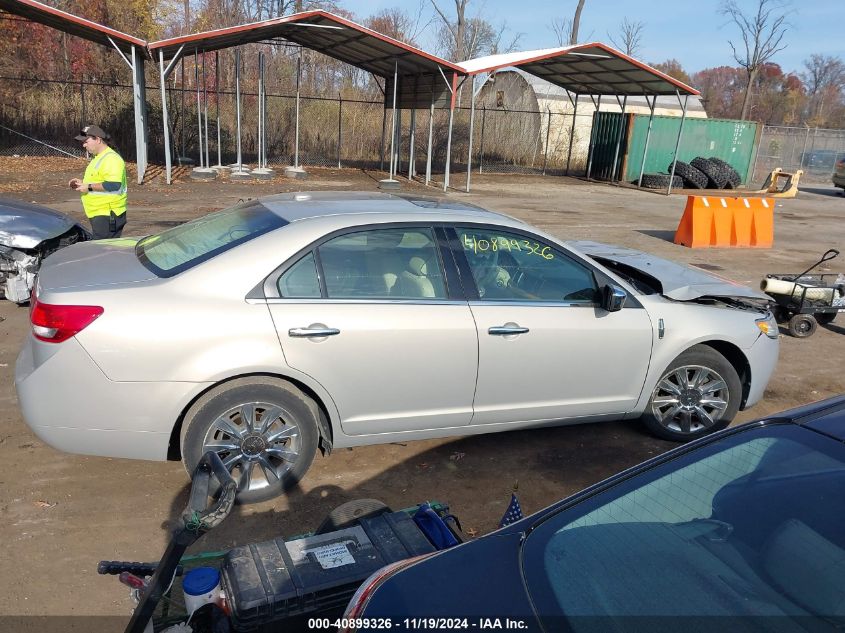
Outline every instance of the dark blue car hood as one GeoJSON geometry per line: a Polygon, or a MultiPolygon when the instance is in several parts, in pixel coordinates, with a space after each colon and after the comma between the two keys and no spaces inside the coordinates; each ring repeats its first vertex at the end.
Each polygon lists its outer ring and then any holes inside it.
{"type": "Polygon", "coordinates": [[[389,617],[394,620],[408,618],[470,618],[470,628],[482,618],[492,617],[518,619],[524,622],[529,630],[539,630],[539,625],[535,617],[523,584],[520,568],[520,546],[523,534],[516,532],[504,532],[446,550],[447,556],[436,555],[421,561],[385,581],[372,596],[361,616],[368,618],[389,617]]]}

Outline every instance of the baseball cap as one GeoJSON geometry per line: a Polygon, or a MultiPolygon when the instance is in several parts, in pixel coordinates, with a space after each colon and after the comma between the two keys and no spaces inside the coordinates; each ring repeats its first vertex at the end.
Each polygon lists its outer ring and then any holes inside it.
{"type": "Polygon", "coordinates": [[[108,140],[111,137],[103,129],[95,125],[88,125],[83,128],[78,136],[74,137],[77,141],[84,141],[88,137],[98,137],[104,140],[108,140]]]}

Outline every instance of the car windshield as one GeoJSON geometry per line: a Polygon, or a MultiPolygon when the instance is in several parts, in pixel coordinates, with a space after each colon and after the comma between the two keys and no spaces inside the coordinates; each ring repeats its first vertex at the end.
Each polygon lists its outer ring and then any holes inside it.
{"type": "Polygon", "coordinates": [[[163,277],[173,276],[234,247],[288,223],[285,219],[272,212],[259,202],[252,199],[230,208],[210,214],[143,239],[136,245],[136,253],[140,261],[157,275],[163,277]]]}
{"type": "Polygon", "coordinates": [[[741,432],[655,467],[560,511],[532,530],[524,545],[524,573],[531,597],[548,630],[608,630],[621,622],[638,623],[646,630],[671,630],[703,623],[696,618],[724,616],[745,625],[730,630],[805,630],[799,625],[819,618],[840,629],[845,622],[845,445],[796,425],[774,425],[741,432]],[[761,626],[769,619],[777,625],[761,626]]]}

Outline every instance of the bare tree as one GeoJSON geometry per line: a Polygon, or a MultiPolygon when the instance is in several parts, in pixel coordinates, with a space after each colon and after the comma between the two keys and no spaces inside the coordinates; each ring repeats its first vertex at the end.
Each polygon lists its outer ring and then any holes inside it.
{"type": "Polygon", "coordinates": [[[553,18],[549,27],[552,31],[554,35],[558,45],[562,47],[570,45],[572,38],[572,31],[573,23],[571,19],[567,18],[553,18]]]}
{"type": "Polygon", "coordinates": [[[800,75],[806,89],[809,100],[810,110],[813,119],[817,120],[822,119],[828,95],[839,95],[845,87],[845,65],[842,60],[836,57],[816,54],[812,54],[804,63],[805,71],[800,75]]]}
{"type": "Polygon", "coordinates": [[[744,13],[737,4],[737,0],[723,0],[720,11],[724,15],[740,29],[742,44],[739,51],[733,42],[729,40],[734,59],[745,71],[747,79],[740,119],[747,119],[750,107],[751,90],[761,66],[767,62],[778,52],[785,48],[787,44],[781,44],[788,27],[786,19],[786,10],[788,3],[781,0],[756,0],[756,13],[749,15],[744,13]]]}
{"type": "Polygon", "coordinates": [[[440,18],[442,26],[448,34],[451,41],[451,58],[456,61],[463,61],[467,59],[466,42],[466,7],[470,0],[454,0],[456,17],[454,21],[450,20],[437,4],[435,0],[431,0],[432,5],[440,18]]]}
{"type": "Polygon", "coordinates": [[[578,0],[578,2],[571,25],[570,39],[569,44],[574,45],[578,43],[578,36],[581,14],[586,0],[578,0]]]}
{"type": "Polygon", "coordinates": [[[619,26],[618,40],[608,32],[608,36],[613,44],[628,56],[635,57],[641,47],[643,34],[645,23],[638,21],[632,21],[625,16],[619,26]]]}

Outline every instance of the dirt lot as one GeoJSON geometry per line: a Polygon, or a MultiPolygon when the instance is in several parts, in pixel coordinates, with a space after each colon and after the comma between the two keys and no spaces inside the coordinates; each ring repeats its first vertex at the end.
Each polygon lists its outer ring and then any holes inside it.
{"type": "MultiPolygon", "coordinates": [[[[13,385],[14,361],[28,327],[27,310],[0,300],[0,400],[3,404],[0,431],[0,554],[0,615],[126,615],[132,609],[125,590],[114,578],[95,574],[99,559],[158,560],[167,540],[169,526],[187,502],[187,479],[181,465],[67,455],[56,452],[33,437],[20,416],[13,385]]],[[[312,530],[332,507],[352,498],[375,497],[398,509],[431,498],[448,502],[470,534],[483,534],[494,529],[506,506],[512,484],[518,479],[522,508],[527,514],[629,465],[670,448],[671,444],[650,438],[634,423],[610,423],[475,437],[342,450],[325,459],[319,457],[300,487],[285,499],[235,510],[223,526],[200,541],[195,549],[213,549],[312,530]]],[[[775,247],[767,250],[689,249],[670,243],[686,200],[682,195],[666,196],[572,179],[473,175],[473,194],[452,191],[447,195],[515,215],[565,239],[593,239],[640,248],[686,263],[698,264],[755,287],[766,272],[799,272],[827,249],[845,247],[845,199],[831,187],[816,186],[803,190],[797,199],[776,202],[775,247]]],[[[169,186],[157,180],[131,188],[127,235],[147,234],[250,197],[291,190],[324,189],[373,190],[384,174],[347,170],[310,169],[307,181],[276,180],[262,183],[194,182],[182,177],[169,186]]],[[[841,360],[845,355],[845,317],[805,340],[782,336],[780,363],[760,405],[739,415],[740,422],[845,391],[841,360]]],[[[83,219],[78,198],[64,183],[84,170],[82,160],[0,158],[0,194],[48,205],[83,219]]],[[[403,189],[442,195],[442,191],[403,181],[403,189]]],[[[831,263],[830,270],[845,271],[845,257],[831,263]]]]}

